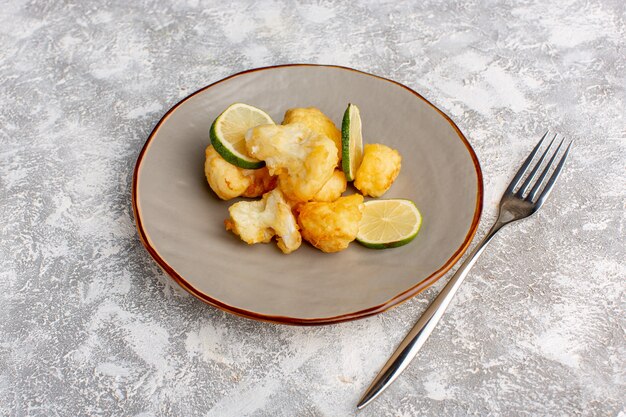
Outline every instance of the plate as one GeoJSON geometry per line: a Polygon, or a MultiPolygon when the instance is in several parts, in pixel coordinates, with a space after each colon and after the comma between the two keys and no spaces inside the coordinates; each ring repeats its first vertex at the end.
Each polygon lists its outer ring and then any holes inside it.
{"type": "Polygon", "coordinates": [[[140,153],[134,171],[132,202],[139,236],[150,254],[165,272],[190,293],[207,303],[232,313],[254,319],[279,323],[306,325],[335,323],[370,316],[384,311],[410,298],[434,283],[463,255],[476,231],[482,209],[483,183],[478,159],[465,137],[451,119],[415,91],[394,81],[345,67],[301,64],[253,69],[230,76],[193,93],[170,109],[157,124],[140,153]],[[275,244],[247,245],[225,229],[223,222],[233,201],[221,201],[213,194],[204,177],[204,151],[209,142],[209,127],[216,116],[233,102],[243,102],[264,109],[279,123],[288,107],[320,107],[339,127],[344,110],[349,102],[357,104],[361,111],[365,143],[382,143],[399,150],[403,158],[401,174],[383,198],[410,198],[417,204],[423,216],[423,225],[416,239],[406,246],[385,250],[371,250],[354,243],[345,251],[328,255],[306,244],[290,255],[283,255],[275,244]]]}

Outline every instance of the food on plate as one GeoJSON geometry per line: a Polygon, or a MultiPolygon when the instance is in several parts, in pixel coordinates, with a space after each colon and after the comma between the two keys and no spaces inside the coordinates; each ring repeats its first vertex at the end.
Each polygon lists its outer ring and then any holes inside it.
{"type": "Polygon", "coordinates": [[[361,115],[357,105],[349,104],[343,116],[341,132],[323,112],[315,107],[287,109],[282,125],[276,125],[268,114],[258,108],[242,103],[234,103],[215,119],[209,132],[211,143],[205,150],[205,174],[210,186],[220,199],[227,200],[238,197],[263,197],[259,200],[234,202],[229,209],[230,217],[224,221],[226,229],[232,231],[248,244],[267,243],[276,238],[277,246],[287,255],[300,247],[303,238],[316,248],[329,253],[345,250],[354,239],[368,248],[381,249],[405,245],[415,238],[421,226],[421,216],[414,203],[409,200],[397,199],[364,201],[364,196],[379,197],[387,191],[398,176],[401,166],[401,157],[398,151],[381,144],[368,144],[363,147],[361,115]],[[343,195],[349,182],[363,194],[343,195]]]}
{"type": "Polygon", "coordinates": [[[267,124],[252,128],[244,136],[249,153],[254,157],[264,161],[271,175],[277,175],[279,185],[286,198],[295,202],[305,202],[311,200],[331,177],[337,164],[337,151],[334,142],[327,137],[318,134],[301,124],[277,125],[267,124]]]}
{"type": "Polygon", "coordinates": [[[312,198],[313,201],[326,202],[331,202],[336,200],[345,192],[347,187],[347,183],[345,175],[342,170],[335,169],[331,177],[316,194],[312,198]]]}
{"type": "Polygon", "coordinates": [[[284,125],[296,123],[302,124],[318,134],[325,136],[333,140],[337,148],[339,161],[341,158],[341,152],[342,138],[341,133],[329,117],[328,118],[320,109],[313,107],[306,108],[293,108],[286,111],[282,124],[284,125]]]}
{"type": "Polygon", "coordinates": [[[286,254],[290,253],[298,248],[301,243],[301,237],[297,223],[290,206],[286,202],[280,189],[275,189],[263,195],[263,199],[256,201],[241,201],[234,204],[229,208],[230,218],[225,221],[226,230],[231,230],[248,244],[266,243],[276,236],[278,247],[286,254]]]}
{"type": "Polygon", "coordinates": [[[275,188],[276,184],[276,177],[270,175],[268,169],[265,167],[253,170],[243,169],[233,165],[228,162],[215,150],[213,146],[209,145],[205,151],[205,175],[210,186],[217,196],[223,200],[228,200],[239,196],[248,197],[258,197],[275,188]]]}
{"type": "Polygon", "coordinates": [[[342,168],[348,181],[353,181],[357,171],[361,163],[363,155],[362,125],[359,108],[353,104],[349,104],[344,113],[342,124],[342,143],[341,147],[342,153],[342,168]]]}
{"type": "Polygon", "coordinates": [[[253,198],[262,196],[264,194],[276,188],[277,184],[277,177],[270,174],[268,168],[264,167],[256,170],[244,170],[243,172],[251,178],[252,182],[248,188],[244,192],[241,197],[253,198]]]}
{"type": "Polygon", "coordinates": [[[358,233],[356,238],[358,242],[367,247],[377,249],[381,249],[397,247],[405,245],[413,240],[418,233],[422,222],[422,217],[418,209],[412,201],[404,199],[383,199],[379,200],[372,200],[364,203],[358,233]]]}
{"type": "Polygon", "coordinates": [[[246,146],[244,136],[249,129],[262,124],[273,124],[274,122],[268,114],[258,108],[242,103],[235,103],[230,106],[215,119],[210,129],[210,135],[211,143],[219,154],[228,162],[239,167],[249,169],[257,169],[264,166],[264,162],[249,155],[246,146]]]}
{"type": "Polygon", "coordinates": [[[356,194],[342,197],[333,202],[309,202],[300,207],[298,217],[298,223],[301,229],[302,237],[315,247],[325,252],[337,252],[347,248],[350,242],[355,239],[359,230],[359,223],[362,216],[363,196],[356,194]]]}
{"type": "Polygon", "coordinates": [[[401,167],[401,157],[398,151],[381,144],[367,144],[364,148],[364,152],[362,161],[356,173],[354,186],[366,196],[379,197],[383,195],[391,186],[399,174],[401,167]]]}

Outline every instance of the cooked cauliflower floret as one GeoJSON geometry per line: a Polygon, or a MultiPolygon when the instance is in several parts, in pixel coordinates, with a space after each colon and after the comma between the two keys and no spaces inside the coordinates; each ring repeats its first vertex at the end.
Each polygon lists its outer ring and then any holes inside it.
{"type": "Polygon", "coordinates": [[[356,188],[366,195],[374,197],[380,197],[388,190],[400,172],[401,166],[401,157],[398,151],[381,144],[367,144],[364,148],[363,158],[361,164],[356,173],[354,184],[356,188]]]}
{"type": "Polygon", "coordinates": [[[279,189],[275,189],[265,194],[261,200],[255,201],[241,201],[234,204],[229,208],[230,219],[225,220],[226,229],[232,231],[248,244],[267,243],[275,236],[277,236],[277,245],[286,254],[290,253],[298,248],[301,243],[301,238],[295,218],[290,208],[279,189]]]}
{"type": "Polygon", "coordinates": [[[334,202],[309,202],[299,208],[298,222],[301,229],[302,237],[317,248],[325,252],[336,252],[346,249],[351,241],[355,239],[358,232],[360,220],[362,216],[363,196],[356,194],[350,196],[342,197],[334,202]]]}
{"type": "Polygon", "coordinates": [[[315,195],[312,200],[320,202],[331,202],[337,200],[347,188],[347,183],[345,175],[342,170],[335,170],[333,174],[329,180],[324,185],[315,195]]]}
{"type": "Polygon", "coordinates": [[[286,111],[282,124],[285,125],[295,123],[300,123],[317,133],[325,136],[333,140],[338,150],[338,159],[341,160],[341,151],[342,147],[341,132],[329,118],[320,110],[314,107],[310,107],[308,108],[293,108],[286,111]]]}
{"type": "Polygon", "coordinates": [[[221,157],[221,156],[210,144],[205,151],[205,175],[210,186],[219,198],[226,200],[241,196],[248,197],[257,197],[276,187],[276,178],[270,175],[268,169],[264,167],[260,169],[254,170],[243,169],[231,164],[221,157]]]}
{"type": "Polygon", "coordinates": [[[331,177],[338,162],[336,146],[333,141],[325,136],[317,134],[301,124],[290,124],[285,126],[277,125],[263,125],[250,129],[246,134],[246,144],[250,155],[265,161],[271,175],[278,175],[278,184],[286,198],[294,202],[303,202],[311,200],[331,177]]]}
{"type": "Polygon", "coordinates": [[[243,192],[241,196],[250,198],[259,197],[268,192],[276,188],[277,182],[277,177],[270,174],[266,166],[262,168],[253,170],[246,169],[242,169],[243,174],[247,176],[251,179],[251,183],[247,189],[243,192]]]}

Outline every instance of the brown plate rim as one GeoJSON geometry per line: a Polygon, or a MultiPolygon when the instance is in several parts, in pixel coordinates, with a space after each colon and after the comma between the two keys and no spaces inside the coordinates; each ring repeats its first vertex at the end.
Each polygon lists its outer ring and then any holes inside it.
{"type": "Polygon", "coordinates": [[[175,281],[183,288],[197,298],[213,306],[230,313],[250,319],[278,324],[299,325],[320,325],[344,322],[372,316],[381,313],[406,301],[432,285],[449,270],[462,256],[469,246],[477,230],[483,207],[483,199],[484,191],[482,171],[477,156],[465,136],[450,117],[417,92],[410,88],[396,81],[345,66],[321,64],[282,64],[251,69],[236,73],[208,85],[194,92],[181,100],[169,109],[156,125],[150,134],[139,154],[134,168],[131,194],[133,213],[140,240],[148,252],[161,268],[175,281]],[[402,87],[435,109],[454,129],[465,146],[471,157],[476,171],[478,181],[476,207],[472,223],[464,241],[461,245],[441,268],[414,286],[395,296],[383,303],[373,307],[355,312],[330,317],[314,318],[303,318],[284,316],[266,315],[232,306],[218,300],[196,289],[189,283],[161,257],[153,246],[143,226],[137,197],[138,189],[138,174],[144,156],[153,138],[161,126],[174,111],[190,98],[220,83],[245,74],[285,67],[322,67],[335,68],[355,72],[380,79],[402,87]]]}

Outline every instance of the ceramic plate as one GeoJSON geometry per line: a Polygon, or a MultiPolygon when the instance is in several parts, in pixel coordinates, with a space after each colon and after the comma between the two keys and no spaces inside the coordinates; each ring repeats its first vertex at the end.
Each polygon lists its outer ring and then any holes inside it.
{"type": "Polygon", "coordinates": [[[459,259],[468,246],[476,230],[481,212],[483,188],[481,170],[475,154],[465,137],[451,119],[414,91],[396,82],[348,68],[312,65],[288,65],[256,69],[236,74],[199,90],[177,104],[164,115],[148,138],[135,166],[132,197],[137,228],[142,241],[153,258],[181,286],[203,301],[232,313],[255,319],[290,324],[326,324],[360,318],[379,313],[412,297],[436,281],[459,259]],[[407,246],[385,250],[367,249],[354,242],[346,251],[328,255],[306,244],[290,255],[283,255],[274,243],[248,246],[224,228],[223,222],[233,201],[225,202],[214,196],[205,179],[203,169],[205,148],[209,143],[208,129],[216,116],[233,102],[244,102],[265,110],[279,123],[287,108],[316,106],[339,125],[348,102],[357,104],[361,111],[365,143],[384,143],[399,150],[403,158],[400,175],[384,198],[411,198],[423,214],[423,225],[417,238],[407,246]]]}

